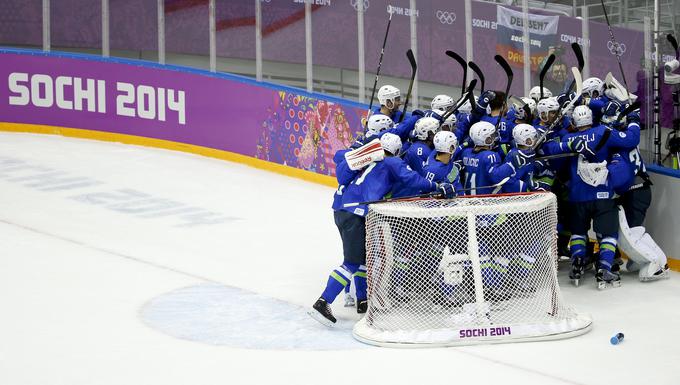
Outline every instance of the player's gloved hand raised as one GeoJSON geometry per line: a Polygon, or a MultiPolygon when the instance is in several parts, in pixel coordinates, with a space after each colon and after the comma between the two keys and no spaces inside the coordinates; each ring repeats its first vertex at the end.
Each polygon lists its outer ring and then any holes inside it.
{"type": "Polygon", "coordinates": [[[495,92],[488,90],[483,93],[482,93],[478,99],[477,103],[478,107],[485,110],[488,106],[489,104],[496,96],[495,92]]]}
{"type": "Polygon", "coordinates": [[[416,109],[414,110],[413,110],[411,114],[417,116],[421,117],[425,117],[425,112],[421,111],[423,110],[416,109]]]}
{"type": "Polygon", "coordinates": [[[440,194],[442,196],[445,198],[449,199],[454,197],[455,195],[455,188],[452,184],[448,183],[441,183],[437,185],[437,190],[440,194]]]}
{"type": "Polygon", "coordinates": [[[532,151],[528,151],[525,153],[521,151],[517,151],[510,157],[510,161],[513,167],[517,170],[522,167],[528,164],[532,161],[536,154],[532,151]]]}
{"type": "Polygon", "coordinates": [[[629,124],[634,123],[639,125],[641,121],[639,110],[635,110],[627,115],[626,117],[628,125],[629,124]]]}

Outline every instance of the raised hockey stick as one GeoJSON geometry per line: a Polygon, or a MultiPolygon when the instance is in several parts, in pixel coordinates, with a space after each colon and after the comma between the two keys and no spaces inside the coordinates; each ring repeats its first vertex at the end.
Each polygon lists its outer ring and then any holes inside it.
{"type": "Polygon", "coordinates": [[[477,76],[481,84],[481,89],[480,93],[484,93],[485,89],[485,80],[484,75],[480,68],[472,61],[471,60],[468,64],[469,68],[473,70],[473,71],[477,76]]]}
{"type": "Polygon", "coordinates": [[[412,50],[408,49],[406,53],[407,58],[411,66],[411,74],[410,81],[407,93],[404,104],[403,110],[398,123],[402,122],[406,113],[414,82],[416,74],[417,68],[417,63],[414,55],[412,50]]]}
{"type": "Polygon", "coordinates": [[[544,79],[555,60],[555,55],[551,54],[548,58],[544,64],[539,77],[540,97],[539,101],[540,100],[544,99],[544,94],[543,90],[544,88],[543,83],[544,85],[544,79]]]}
{"type": "MultiPolygon", "coordinates": [[[[513,78],[513,72],[506,60],[500,55],[495,55],[494,57],[495,61],[499,64],[506,74],[507,78],[507,81],[505,94],[505,98],[502,106],[508,105],[507,104],[507,100],[509,96],[509,92],[512,84],[513,78]]],[[[500,113],[496,125],[496,129],[497,131],[504,114],[500,113]]],[[[503,108],[501,106],[501,113],[503,108]]]]}
{"type": "MultiPolygon", "coordinates": [[[[368,118],[371,113],[372,108],[379,77],[380,72],[383,59],[386,42],[389,32],[393,13],[390,9],[388,22],[380,54],[379,61],[377,69],[371,96],[369,103],[369,106],[367,114],[366,124],[367,126],[368,118]]],[[[368,128],[366,126],[364,129],[368,128]]]]}
{"type": "Polygon", "coordinates": [[[576,92],[577,96],[570,100],[570,101],[566,106],[561,109],[555,119],[551,124],[539,138],[533,148],[535,150],[542,144],[549,134],[561,120],[567,111],[572,108],[581,95],[583,90],[583,86],[582,77],[580,72],[576,67],[572,67],[572,72],[575,80],[576,92]]]}
{"type": "Polygon", "coordinates": [[[667,34],[667,39],[669,42],[673,47],[675,51],[675,54],[676,60],[679,60],[680,56],[680,52],[677,40],[676,39],[672,34],[667,34]]]}
{"type": "Polygon", "coordinates": [[[612,28],[610,23],[605,5],[603,0],[601,0],[602,9],[605,16],[606,22],[607,23],[610,36],[610,39],[615,50],[615,54],[624,84],[625,86],[629,101],[629,104],[633,104],[632,103],[630,96],[629,88],[622,65],[620,58],[619,49],[620,45],[616,40],[614,36],[612,28]]]}
{"type": "MultiPolygon", "coordinates": [[[[582,51],[580,45],[575,42],[571,44],[572,49],[577,59],[579,72],[582,73],[585,65],[585,63],[582,51]]],[[[570,84],[566,91],[567,94],[571,92],[575,85],[575,78],[570,84]]]]}
{"type": "MultiPolygon", "coordinates": [[[[344,208],[355,207],[361,205],[366,205],[380,203],[396,202],[416,199],[441,197],[443,193],[439,191],[435,191],[427,193],[395,198],[387,198],[378,200],[361,202],[357,202],[347,203],[343,205],[344,208]]],[[[480,189],[497,188],[503,186],[511,177],[506,177],[496,184],[487,186],[483,186],[458,190],[456,192],[463,192],[480,189]]]]}
{"type": "Polygon", "coordinates": [[[463,69],[463,79],[461,89],[461,98],[462,98],[465,92],[467,81],[467,73],[468,67],[466,61],[459,55],[453,51],[449,50],[448,49],[445,53],[445,54],[450,57],[457,61],[461,66],[463,69]]]}
{"type": "Polygon", "coordinates": [[[457,112],[465,103],[468,99],[473,106],[474,104],[473,91],[476,85],[477,81],[475,78],[470,83],[466,91],[456,103],[454,107],[449,111],[444,114],[441,118],[440,127],[446,120],[449,116],[457,112]]]}

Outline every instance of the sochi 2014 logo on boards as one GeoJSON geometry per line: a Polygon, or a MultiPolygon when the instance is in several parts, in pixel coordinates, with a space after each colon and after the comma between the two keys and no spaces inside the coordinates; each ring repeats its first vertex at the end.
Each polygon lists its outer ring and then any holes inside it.
{"type": "Polygon", "coordinates": [[[454,23],[457,17],[456,13],[447,11],[437,10],[436,12],[436,16],[440,23],[446,25],[450,25],[454,23]]]}
{"type": "Polygon", "coordinates": [[[622,56],[626,51],[626,45],[623,43],[614,42],[610,40],[610,41],[607,42],[607,47],[611,54],[617,56],[622,56]]]}
{"type": "Polygon", "coordinates": [[[350,4],[355,10],[359,11],[361,6],[361,11],[365,11],[369,8],[370,4],[369,0],[350,0],[350,4]]]}

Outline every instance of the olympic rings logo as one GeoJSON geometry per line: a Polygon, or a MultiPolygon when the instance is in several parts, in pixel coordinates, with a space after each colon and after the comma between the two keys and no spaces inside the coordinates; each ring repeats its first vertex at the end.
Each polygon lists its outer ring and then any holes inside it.
{"type": "Polygon", "coordinates": [[[361,11],[365,11],[369,8],[370,4],[369,0],[350,0],[351,5],[355,10],[359,11],[359,7],[361,7],[361,11]]]}
{"type": "Polygon", "coordinates": [[[626,45],[622,43],[614,42],[610,40],[607,44],[607,47],[611,54],[617,56],[622,56],[626,51],[626,45]]]}
{"type": "Polygon", "coordinates": [[[437,10],[436,12],[436,16],[442,24],[446,24],[450,25],[454,23],[457,17],[455,13],[446,11],[437,10]]]}

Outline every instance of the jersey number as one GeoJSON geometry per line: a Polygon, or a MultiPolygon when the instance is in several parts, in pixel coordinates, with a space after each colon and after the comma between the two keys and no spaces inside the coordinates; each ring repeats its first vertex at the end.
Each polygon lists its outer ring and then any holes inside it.
{"type": "Polygon", "coordinates": [[[355,185],[361,185],[366,177],[372,170],[376,165],[377,163],[373,162],[375,163],[371,163],[359,178],[355,181],[355,185]]]}

